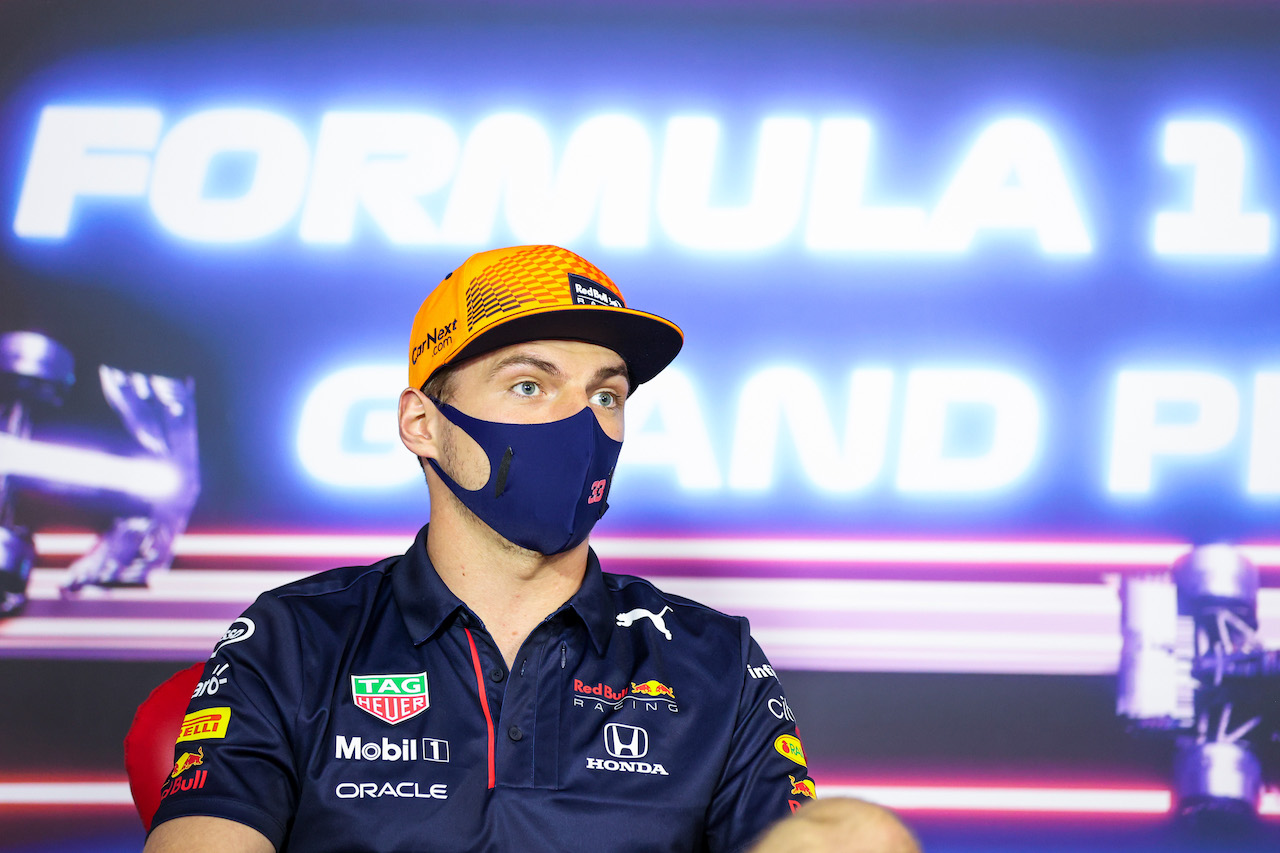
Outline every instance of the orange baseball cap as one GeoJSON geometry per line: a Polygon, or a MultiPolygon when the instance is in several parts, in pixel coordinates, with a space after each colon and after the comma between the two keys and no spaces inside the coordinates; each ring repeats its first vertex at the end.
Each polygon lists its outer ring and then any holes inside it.
{"type": "Polygon", "coordinates": [[[565,339],[593,343],[616,351],[626,362],[633,387],[653,378],[673,360],[683,345],[683,332],[672,321],[629,308],[615,283],[593,264],[571,251],[547,244],[496,249],[473,255],[435,287],[419,308],[412,326],[409,353],[409,384],[418,389],[439,369],[511,344],[537,340],[565,339]]]}

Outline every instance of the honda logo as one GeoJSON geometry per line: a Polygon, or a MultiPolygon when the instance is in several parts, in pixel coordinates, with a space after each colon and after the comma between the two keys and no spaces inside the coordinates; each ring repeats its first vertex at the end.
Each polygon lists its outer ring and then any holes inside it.
{"type": "Polygon", "coordinates": [[[615,723],[608,723],[605,729],[605,742],[607,753],[615,758],[632,759],[640,758],[646,755],[648,747],[648,738],[646,730],[639,727],[615,723]]]}

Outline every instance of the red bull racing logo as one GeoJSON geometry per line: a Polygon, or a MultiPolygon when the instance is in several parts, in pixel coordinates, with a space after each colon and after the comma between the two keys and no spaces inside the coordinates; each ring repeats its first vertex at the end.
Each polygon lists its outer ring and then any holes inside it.
{"type": "Polygon", "coordinates": [[[600,712],[616,711],[622,709],[627,702],[631,708],[651,711],[665,709],[673,713],[679,712],[673,689],[658,680],[649,680],[641,683],[629,682],[629,688],[625,686],[615,688],[603,682],[590,683],[576,677],[573,682],[574,691],[573,700],[574,707],[591,707],[600,712]]]}
{"type": "Polygon", "coordinates": [[[208,774],[208,770],[197,770],[190,778],[179,778],[186,772],[204,763],[203,749],[201,748],[195,753],[184,752],[177,760],[169,778],[161,788],[160,795],[162,801],[171,794],[203,788],[208,774]]]}
{"type": "Polygon", "coordinates": [[[414,674],[351,675],[353,700],[356,706],[383,721],[394,725],[416,716],[429,707],[429,700],[426,672],[414,674]]]}

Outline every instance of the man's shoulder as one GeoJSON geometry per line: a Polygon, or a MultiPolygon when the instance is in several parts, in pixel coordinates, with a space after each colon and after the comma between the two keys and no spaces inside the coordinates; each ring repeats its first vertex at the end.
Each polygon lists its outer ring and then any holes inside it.
{"type": "Polygon", "coordinates": [[[690,598],[668,592],[646,579],[635,576],[604,572],[605,585],[616,606],[623,611],[640,609],[657,614],[665,607],[685,618],[695,620],[703,624],[718,627],[735,635],[741,632],[746,624],[745,617],[730,615],[690,598]]]}
{"type": "Polygon", "coordinates": [[[394,556],[370,565],[333,568],[280,585],[263,593],[261,597],[273,599],[287,606],[320,606],[326,603],[338,604],[374,595],[389,577],[391,572],[403,557],[394,556]]]}

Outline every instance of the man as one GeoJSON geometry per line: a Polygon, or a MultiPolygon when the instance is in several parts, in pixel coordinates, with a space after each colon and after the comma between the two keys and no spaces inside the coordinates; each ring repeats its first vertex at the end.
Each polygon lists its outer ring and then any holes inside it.
{"type": "Polygon", "coordinates": [[[336,569],[264,594],[230,628],[205,667],[219,690],[192,699],[146,851],[447,851],[556,850],[736,851],[745,849],[762,830],[815,793],[780,684],[743,621],[662,592],[639,578],[603,574],[586,538],[605,507],[622,438],[624,400],[673,360],[684,339],[675,324],[626,307],[617,285],[589,262],[557,246],[527,246],[485,252],[468,259],[428,296],[413,322],[408,387],[399,397],[400,438],[422,463],[430,495],[430,521],[407,553],[367,567],[336,569]]]}

